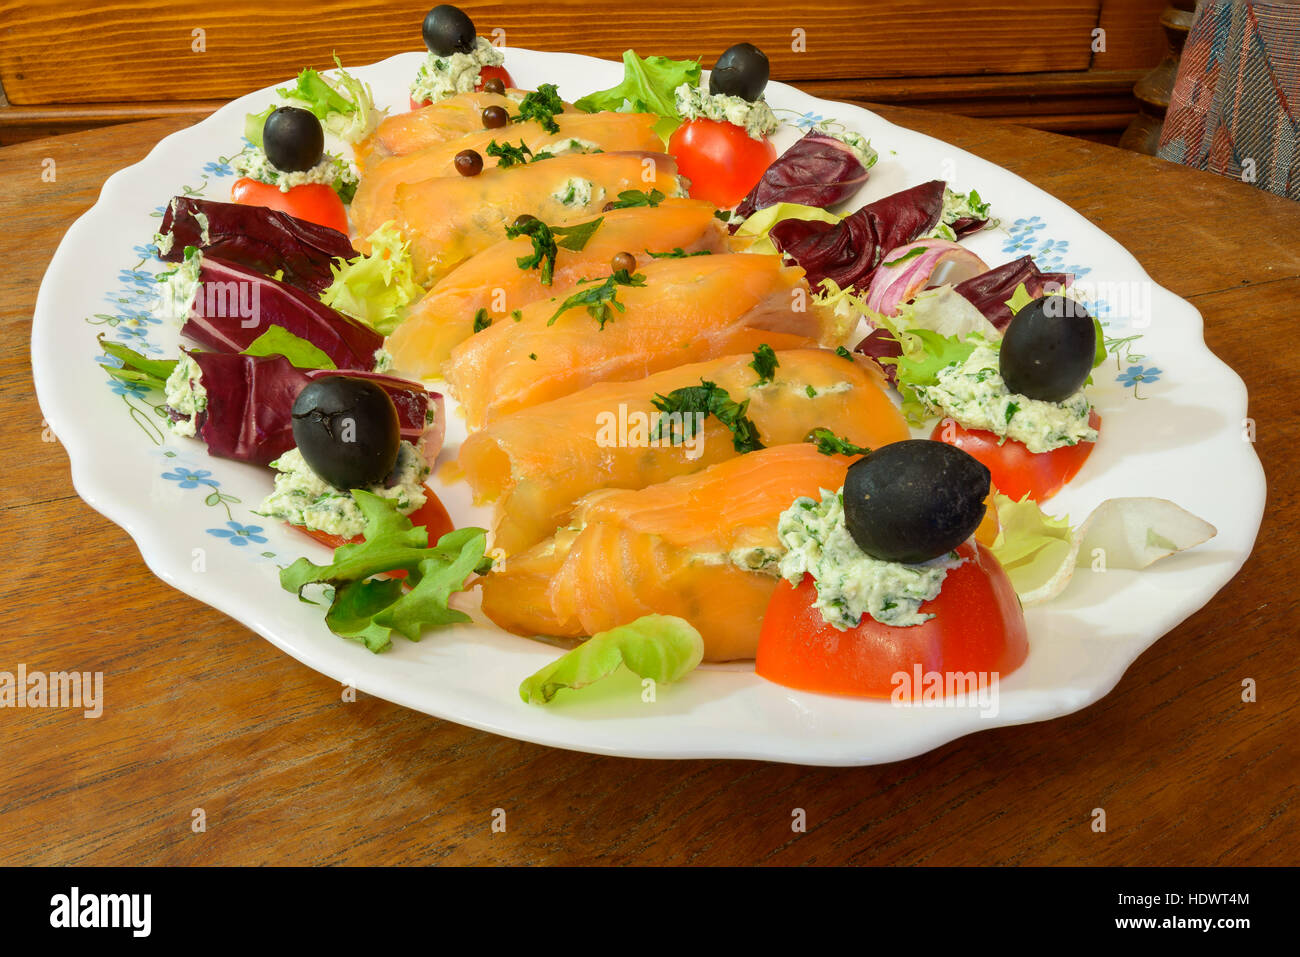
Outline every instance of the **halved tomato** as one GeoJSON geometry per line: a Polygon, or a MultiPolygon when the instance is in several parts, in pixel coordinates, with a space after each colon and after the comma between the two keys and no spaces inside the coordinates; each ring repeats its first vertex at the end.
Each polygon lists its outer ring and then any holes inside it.
{"type": "Polygon", "coordinates": [[[761,630],[755,672],[769,680],[793,688],[824,693],[891,698],[901,686],[915,692],[898,696],[905,701],[922,694],[913,679],[918,667],[922,674],[937,673],[945,677],[985,673],[1004,677],[1022,664],[1028,653],[1027,631],[1019,600],[1004,570],[986,546],[965,543],[956,550],[968,561],[948,573],[938,596],[919,610],[935,616],[920,625],[905,627],[883,625],[866,614],[857,628],[841,631],[828,624],[813,604],[816,598],[815,583],[809,574],[797,587],[781,580],[770,601],[761,630]]]}
{"type": "Polygon", "coordinates": [[[677,159],[678,173],[690,181],[690,197],[710,202],[722,209],[734,206],[747,195],[776,158],[775,146],[766,138],[755,141],[743,128],[732,123],[699,118],[682,124],[670,137],[668,151],[677,159]]]}
{"type": "MultiPolygon", "coordinates": [[[[1081,470],[1095,443],[1082,442],[1043,453],[1033,453],[1021,442],[1011,439],[1001,442],[996,434],[982,430],[967,430],[951,419],[944,419],[935,428],[930,438],[961,448],[989,468],[993,485],[1002,493],[1019,502],[1027,495],[1039,503],[1055,494],[1081,470]]],[[[1101,418],[1094,409],[1089,415],[1089,426],[1099,431],[1101,418]]]]}
{"type": "MultiPolygon", "coordinates": [[[[484,66],[480,68],[480,73],[475,87],[475,91],[481,91],[486,80],[496,78],[501,79],[506,89],[514,88],[515,84],[509,72],[502,66],[484,66]]],[[[427,100],[419,101],[409,97],[410,110],[415,110],[431,105],[431,101],[427,100]]]]}
{"type": "Polygon", "coordinates": [[[321,184],[304,184],[292,187],[287,192],[274,185],[268,184],[246,177],[242,177],[233,184],[231,193],[232,201],[238,204],[266,207],[284,212],[297,218],[331,228],[348,236],[349,228],[346,210],[339,196],[331,187],[321,184]]]}

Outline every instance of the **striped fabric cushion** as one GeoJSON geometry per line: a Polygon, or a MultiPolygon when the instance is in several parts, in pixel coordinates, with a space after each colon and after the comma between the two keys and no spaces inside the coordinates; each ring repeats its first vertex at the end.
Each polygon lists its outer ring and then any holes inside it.
{"type": "Polygon", "coordinates": [[[1163,158],[1239,179],[1292,199],[1300,199],[1300,0],[1206,0],[1199,7],[1184,49],[1157,155],[1163,158]]]}

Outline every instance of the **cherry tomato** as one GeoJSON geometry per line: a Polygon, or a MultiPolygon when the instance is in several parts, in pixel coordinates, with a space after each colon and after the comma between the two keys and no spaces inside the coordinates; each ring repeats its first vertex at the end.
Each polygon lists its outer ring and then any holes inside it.
{"type": "MultiPolygon", "coordinates": [[[[482,66],[480,70],[480,74],[475,86],[475,90],[482,90],[484,82],[489,79],[496,78],[501,79],[506,89],[514,88],[514,82],[508,71],[504,67],[496,66],[482,66]]],[[[417,101],[413,98],[408,98],[411,111],[431,105],[431,100],[417,101]]]]}
{"type": "MultiPolygon", "coordinates": [[[[1019,441],[1008,439],[1000,445],[997,434],[982,430],[967,430],[954,421],[948,419],[940,421],[930,438],[961,448],[990,469],[993,487],[1014,500],[1019,501],[1026,496],[1039,503],[1055,494],[1077,474],[1090,454],[1095,443],[1083,442],[1044,453],[1032,453],[1019,441]]],[[[1100,429],[1101,417],[1093,410],[1089,417],[1089,425],[1094,429],[1100,429]]]]}
{"type": "Polygon", "coordinates": [[[476,84],[476,90],[481,90],[486,81],[495,78],[501,80],[507,90],[515,87],[513,79],[507,69],[503,66],[483,66],[480,70],[479,78],[476,84]]]}
{"type": "Polygon", "coordinates": [[[284,212],[296,218],[334,229],[348,236],[349,228],[345,207],[336,192],[325,184],[304,184],[292,187],[288,192],[281,191],[277,186],[243,177],[233,183],[231,194],[233,202],[245,205],[266,207],[284,212]]]}
{"type": "Polygon", "coordinates": [[[723,209],[734,206],[747,195],[776,157],[775,146],[767,139],[755,140],[741,127],[731,123],[701,118],[683,123],[672,135],[669,141],[669,151],[677,160],[678,172],[690,181],[690,197],[710,202],[723,209]]]}
{"type": "Polygon", "coordinates": [[[1027,631],[1019,601],[1004,570],[987,548],[967,542],[956,551],[968,561],[948,572],[939,596],[921,606],[921,612],[936,616],[919,625],[906,627],[882,625],[867,614],[856,628],[841,632],[826,622],[813,604],[816,596],[814,579],[807,575],[797,587],[781,580],[768,605],[757,650],[756,673],[776,683],[806,691],[884,698],[894,697],[896,690],[910,688],[912,693],[899,692],[900,701],[920,696],[923,688],[915,687],[916,666],[923,676],[936,671],[946,679],[957,673],[995,673],[1000,680],[1021,665],[1028,654],[1027,631]]]}
{"type": "MultiPolygon", "coordinates": [[[[428,531],[428,541],[433,545],[444,535],[454,529],[454,524],[439,499],[426,485],[426,502],[409,516],[415,526],[425,526],[428,531]]],[[[361,535],[346,539],[340,536],[292,524],[290,527],[331,548],[337,548],[342,545],[356,543],[362,541],[361,535]]],[[[400,574],[394,571],[395,576],[400,574]]]]}

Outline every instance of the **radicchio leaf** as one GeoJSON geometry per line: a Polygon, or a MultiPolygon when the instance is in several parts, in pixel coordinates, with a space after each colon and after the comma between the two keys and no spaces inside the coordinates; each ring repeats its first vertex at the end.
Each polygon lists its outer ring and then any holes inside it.
{"type": "Polygon", "coordinates": [[[876,328],[857,346],[855,351],[867,356],[876,361],[890,384],[895,384],[897,376],[897,369],[893,363],[879,363],[881,358],[895,358],[902,355],[902,345],[892,332],[883,328],[876,328]]]}
{"type": "Polygon", "coordinates": [[[264,275],[273,275],[282,269],[282,282],[305,291],[314,298],[332,283],[331,261],[336,258],[351,260],[359,255],[345,234],[265,207],[209,201],[192,197],[176,196],[165,209],[159,236],[172,238],[167,252],[159,255],[164,261],[181,262],[186,246],[196,247],[206,255],[249,268],[264,275]]]}
{"type": "Polygon", "coordinates": [[[204,255],[199,273],[200,286],[181,330],[183,335],[217,352],[241,352],[272,326],[278,326],[315,346],[327,355],[339,370],[371,371],[375,364],[374,353],[383,345],[383,336],[327,306],[301,290],[269,278],[243,266],[204,255]]]}
{"type": "Polygon", "coordinates": [[[783,202],[825,208],[846,201],[867,181],[869,173],[852,149],[837,138],[811,130],[773,162],[750,192],[737,207],[732,232],[739,226],[741,220],[764,208],[783,202]]]}
{"type": "Polygon", "coordinates": [[[297,369],[283,355],[257,356],[197,351],[188,352],[201,371],[201,384],[207,395],[207,407],[199,415],[197,433],[214,456],[265,465],[295,446],[292,430],[292,405],[300,390],[311,381],[322,377],[346,375],[371,379],[380,384],[395,402],[402,438],[412,442],[426,438],[426,454],[431,460],[440,450],[445,423],[442,395],[427,392],[420,384],[380,374],[297,369]],[[426,422],[429,410],[434,412],[433,422],[426,422]]]}
{"type": "Polygon", "coordinates": [[[999,331],[1003,331],[1010,322],[1013,314],[1007,303],[1012,297],[1019,285],[1023,283],[1031,297],[1037,298],[1043,295],[1047,286],[1054,284],[1063,288],[1073,283],[1074,275],[1066,273],[1045,273],[1040,271],[1030,256],[1026,255],[959,283],[954,287],[955,291],[976,306],[999,331]]]}
{"type": "Polygon", "coordinates": [[[942,212],[945,183],[941,180],[935,180],[896,193],[869,204],[836,224],[802,220],[783,220],[772,227],[770,237],[777,249],[790,256],[805,270],[809,284],[816,290],[824,279],[831,278],[841,289],[853,287],[865,292],[871,277],[886,252],[910,242],[931,231],[938,222],[942,212]]]}

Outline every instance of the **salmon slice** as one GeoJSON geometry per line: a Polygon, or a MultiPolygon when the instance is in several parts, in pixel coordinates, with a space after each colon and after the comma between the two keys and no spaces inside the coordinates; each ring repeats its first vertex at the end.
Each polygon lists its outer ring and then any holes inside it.
{"type": "Polygon", "coordinates": [[[643,266],[644,286],[616,286],[617,302],[624,308],[601,326],[582,305],[555,316],[562,302],[549,299],[524,306],[518,321],[502,321],[474,335],[454,349],[443,373],[473,429],[509,413],[567,395],[598,381],[628,381],[685,363],[752,351],[765,342],[776,350],[842,344],[849,331],[847,321],[811,301],[802,268],[784,266],[776,255],[724,254],[656,261],[643,266]]]}
{"type": "Polygon", "coordinates": [[[597,216],[604,205],[623,191],[656,189],[670,196],[683,194],[674,159],[665,154],[639,150],[590,154],[568,154],[509,168],[487,168],[477,176],[433,179],[397,186],[392,214],[383,214],[381,220],[394,219],[400,232],[411,241],[410,252],[417,281],[426,285],[441,278],[466,259],[502,239],[504,227],[525,212],[549,223],[597,216]]]}
{"type": "Polygon", "coordinates": [[[562,114],[555,116],[558,133],[549,133],[537,122],[512,123],[500,128],[482,129],[408,153],[372,161],[365,170],[350,209],[353,226],[361,234],[368,235],[385,221],[382,217],[391,211],[398,186],[440,177],[459,176],[454,165],[454,157],[465,149],[480,153],[487,168],[496,167],[498,160],[485,153],[491,143],[518,145],[522,141],[535,154],[551,149],[559,153],[576,140],[575,147],[590,151],[656,151],[662,149],[662,142],[652,128],[659,117],[651,114],[601,112],[562,114]]]}
{"type": "Polygon", "coordinates": [[[676,367],[633,382],[598,383],[571,395],[506,416],[470,436],[461,445],[458,462],[479,503],[494,502],[493,544],[511,556],[537,543],[567,521],[578,499],[601,488],[639,489],[737,457],[730,431],[710,415],[694,439],[679,445],[649,439],[659,414],[650,399],[705,380],[717,383],[737,402],[749,401],[748,414],[766,447],[801,442],[811,429],[822,426],[860,446],[874,448],[910,437],[906,423],[891,401],[875,364],[865,359],[847,360],[828,350],[781,351],[772,383],[759,385],[748,354],[676,367]]]}
{"type": "Polygon", "coordinates": [[[602,222],[580,251],[558,247],[551,286],[542,285],[541,269],[521,269],[516,261],[533,253],[533,242],[527,237],[499,241],[457,267],[420,301],[386,343],[396,367],[421,378],[438,376],[453,347],[472,336],[475,317],[481,308],[493,323],[508,319],[510,313],[540,299],[568,295],[581,279],[608,276],[611,259],[620,252],[632,253],[640,266],[653,260],[650,252],[726,252],[731,247],[724,226],[715,218],[713,205],[699,200],[666,199],[657,207],[634,207],[601,213],[602,222]]]}
{"type": "Polygon", "coordinates": [[[386,117],[371,135],[356,146],[355,153],[358,167],[363,169],[372,162],[391,156],[405,154],[482,129],[482,110],[490,106],[501,106],[511,113],[515,110],[526,91],[512,90],[504,94],[478,92],[460,93],[432,105],[386,117]]]}
{"type": "Polygon", "coordinates": [[[701,631],[707,661],[754,658],[764,612],[778,580],[776,565],[783,550],[776,533],[779,516],[799,496],[819,497],[819,489],[839,489],[852,458],[820,454],[813,445],[803,443],[763,449],[641,490],[602,490],[582,498],[570,527],[502,565],[483,581],[483,611],[492,621],[513,634],[578,637],[602,631],[652,613],[679,615],[701,631]]]}

